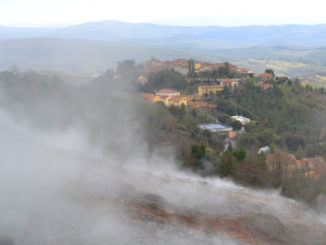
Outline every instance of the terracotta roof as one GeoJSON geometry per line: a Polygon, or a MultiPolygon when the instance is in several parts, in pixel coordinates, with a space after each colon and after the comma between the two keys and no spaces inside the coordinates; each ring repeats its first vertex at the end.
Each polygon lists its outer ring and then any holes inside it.
{"type": "Polygon", "coordinates": [[[141,97],[148,99],[146,98],[151,98],[155,97],[155,95],[150,93],[143,93],[142,92],[141,97]]]}
{"type": "Polygon", "coordinates": [[[306,158],[302,159],[301,164],[311,164],[315,167],[320,167],[325,166],[326,168],[326,164],[323,158],[319,157],[315,157],[317,158],[306,158]]]}
{"type": "Polygon", "coordinates": [[[260,84],[261,87],[266,88],[272,87],[272,84],[268,83],[263,83],[265,84],[260,84]]]}
{"type": "Polygon", "coordinates": [[[184,101],[185,100],[179,97],[171,97],[170,96],[169,101],[180,102],[180,101],[184,101]]]}
{"type": "Polygon", "coordinates": [[[250,70],[251,69],[244,68],[240,68],[238,69],[242,72],[249,72],[250,70]]]}
{"type": "Polygon", "coordinates": [[[261,77],[267,78],[271,78],[274,76],[272,74],[268,73],[264,73],[259,75],[261,77]]]}
{"type": "Polygon", "coordinates": [[[172,89],[162,89],[158,91],[161,93],[178,93],[179,91],[172,89]]]}
{"type": "Polygon", "coordinates": [[[170,62],[177,63],[187,62],[187,60],[186,59],[177,59],[170,62]]]}
{"type": "Polygon", "coordinates": [[[318,179],[323,176],[326,175],[326,167],[317,167],[319,168],[315,169],[315,175],[317,179],[318,179]]]}
{"type": "Polygon", "coordinates": [[[228,137],[231,139],[235,139],[237,136],[237,132],[231,131],[228,132],[228,137]]]}
{"type": "Polygon", "coordinates": [[[188,105],[193,108],[206,108],[208,106],[207,102],[200,101],[192,102],[194,101],[189,101],[188,105]]]}
{"type": "Polygon", "coordinates": [[[282,165],[283,164],[297,164],[297,162],[295,156],[292,154],[287,153],[283,152],[276,152],[278,153],[268,154],[266,156],[266,163],[269,164],[275,163],[276,161],[280,161],[282,165]]]}
{"type": "Polygon", "coordinates": [[[212,88],[223,88],[223,86],[219,85],[204,85],[202,86],[198,86],[201,88],[209,88],[207,89],[212,88]]]}

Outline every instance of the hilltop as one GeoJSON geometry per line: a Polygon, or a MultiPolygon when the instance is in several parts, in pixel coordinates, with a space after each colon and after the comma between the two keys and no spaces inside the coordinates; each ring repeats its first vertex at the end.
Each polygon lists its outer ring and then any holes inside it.
{"type": "Polygon", "coordinates": [[[229,42],[241,47],[259,45],[278,46],[310,46],[314,47],[323,46],[325,42],[326,25],[291,25],[269,26],[249,26],[233,27],[211,26],[202,26],[188,27],[178,26],[158,25],[146,23],[130,23],[115,21],[102,21],[98,22],[92,22],[64,27],[56,28],[28,28],[0,27],[0,39],[35,37],[42,37],[83,39],[104,40],[146,40],[151,41],[161,39],[162,41],[171,40],[176,40],[181,43],[187,40],[206,41],[218,41],[229,42]]]}

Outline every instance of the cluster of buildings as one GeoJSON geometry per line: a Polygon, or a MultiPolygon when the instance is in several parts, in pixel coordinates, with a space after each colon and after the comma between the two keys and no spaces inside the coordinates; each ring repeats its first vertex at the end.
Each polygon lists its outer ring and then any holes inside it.
{"type": "MultiPolygon", "coordinates": [[[[259,81],[258,85],[265,89],[267,89],[273,85],[265,82],[273,78],[274,75],[269,73],[257,74],[246,68],[239,68],[232,64],[226,62],[218,63],[213,63],[197,61],[192,59],[178,59],[170,61],[161,61],[156,59],[152,59],[143,63],[144,75],[139,77],[139,82],[143,84],[148,82],[147,76],[151,73],[166,70],[174,70],[186,76],[190,74],[197,74],[197,76],[188,76],[189,82],[193,79],[201,83],[210,82],[209,78],[210,72],[213,72],[221,68],[226,68],[237,78],[229,79],[214,79],[214,85],[202,85],[198,86],[198,93],[195,95],[182,96],[179,91],[172,89],[162,89],[155,93],[143,93],[138,95],[152,103],[156,103],[160,102],[167,106],[175,106],[179,107],[184,106],[191,109],[201,108],[210,109],[216,108],[216,105],[210,104],[202,100],[205,97],[223,91],[225,87],[232,89],[239,86],[242,78],[247,77],[254,77],[259,81]]],[[[234,138],[237,136],[231,127],[218,122],[211,124],[203,124],[199,125],[200,128],[212,132],[227,132],[230,134],[229,138],[234,138]]],[[[251,119],[236,115],[232,117],[233,120],[237,120],[243,125],[249,123],[251,119]]]]}
{"type": "Polygon", "coordinates": [[[210,104],[206,102],[202,101],[197,101],[195,100],[199,98],[195,95],[193,95],[181,96],[179,91],[172,89],[161,89],[154,94],[150,93],[144,93],[140,94],[141,97],[147,100],[152,103],[156,103],[160,102],[164,104],[166,106],[175,106],[179,107],[184,106],[191,109],[202,108],[206,108],[211,109],[216,108],[216,105],[210,104]]]}
{"type": "Polygon", "coordinates": [[[319,179],[322,176],[326,174],[326,163],[323,158],[319,157],[311,158],[304,158],[301,160],[297,160],[295,156],[291,154],[284,152],[279,152],[275,153],[266,155],[266,162],[268,170],[272,172],[281,172],[284,178],[293,176],[295,174],[301,178],[307,178],[315,180],[319,179]]]}
{"type": "Polygon", "coordinates": [[[198,86],[198,96],[201,97],[205,96],[206,95],[215,94],[219,92],[223,91],[223,90],[225,86],[231,88],[229,89],[233,89],[239,85],[240,79],[222,79],[216,82],[219,84],[215,85],[206,85],[198,86]]]}
{"type": "MultiPolygon", "coordinates": [[[[207,130],[213,133],[217,133],[215,132],[222,133],[228,133],[228,138],[230,139],[234,139],[237,137],[238,133],[234,131],[232,127],[224,124],[220,122],[216,122],[214,123],[207,123],[201,124],[200,123],[199,128],[203,130],[207,130]]],[[[251,120],[248,118],[242,116],[236,115],[235,116],[231,116],[231,120],[232,119],[236,121],[239,121],[243,126],[249,123],[250,123],[251,120]]]]}
{"type": "MultiPolygon", "coordinates": [[[[216,70],[220,68],[224,68],[227,64],[229,70],[231,73],[235,73],[239,72],[239,71],[238,67],[232,64],[226,62],[216,63],[205,62],[197,61],[193,59],[188,60],[186,59],[178,59],[170,61],[162,61],[155,59],[151,59],[151,60],[144,62],[143,67],[144,65],[144,70],[145,74],[156,72],[168,69],[173,69],[178,72],[184,75],[188,75],[190,73],[199,73],[210,72],[216,70]]],[[[251,73],[250,69],[249,72],[245,72],[242,74],[247,74],[251,73]]]]}
{"type": "Polygon", "coordinates": [[[237,66],[227,62],[216,63],[202,62],[198,61],[194,61],[196,65],[196,70],[195,68],[194,73],[200,74],[201,73],[210,72],[215,71],[221,68],[225,68],[227,66],[229,70],[229,72],[234,74],[238,72],[239,70],[237,66]]]}
{"type": "Polygon", "coordinates": [[[143,63],[145,64],[143,64],[145,74],[147,74],[164,70],[169,70],[173,69],[183,75],[187,75],[190,71],[194,69],[193,67],[194,65],[191,61],[184,59],[178,59],[171,61],[161,61],[156,59],[152,59],[143,63]]]}
{"type": "Polygon", "coordinates": [[[235,65],[227,62],[215,63],[198,61],[193,59],[178,59],[170,61],[163,61],[156,59],[152,58],[151,60],[146,61],[143,63],[144,73],[147,74],[164,70],[168,70],[173,69],[178,72],[184,75],[193,74],[198,74],[216,71],[217,69],[228,67],[229,72],[239,77],[247,77],[251,76],[256,78],[260,81],[266,81],[273,78],[274,75],[270,73],[263,73],[261,74],[257,73],[253,73],[250,69],[244,68],[239,68],[235,65]]]}
{"type": "Polygon", "coordinates": [[[162,89],[158,91],[154,94],[150,93],[144,93],[140,94],[141,97],[147,100],[152,103],[161,102],[167,106],[171,106],[172,105],[177,106],[181,106],[182,104],[191,108],[216,108],[216,106],[200,100],[206,95],[215,94],[222,91],[226,85],[231,89],[239,85],[239,79],[219,79],[219,85],[208,85],[198,86],[198,95],[191,95],[181,96],[179,91],[172,89],[162,89]]]}
{"type": "MultiPolygon", "coordinates": [[[[213,79],[214,85],[204,85],[198,87],[198,96],[201,97],[205,95],[214,94],[223,90],[226,85],[232,89],[236,86],[238,86],[242,78],[246,78],[251,77],[255,78],[258,82],[258,86],[262,87],[265,90],[273,86],[268,81],[274,78],[274,74],[270,73],[261,73],[263,74],[253,73],[250,69],[244,68],[240,68],[230,63],[225,62],[219,63],[214,63],[197,61],[193,59],[188,60],[186,59],[178,59],[170,61],[161,61],[156,59],[152,59],[143,63],[144,75],[138,77],[139,82],[143,85],[148,82],[147,76],[151,73],[160,71],[165,70],[174,70],[186,76],[190,74],[197,74],[194,79],[199,82],[209,81],[213,79]],[[217,80],[209,77],[208,73],[218,70],[218,69],[227,66],[230,73],[237,77],[233,79],[223,79],[217,80]]],[[[188,77],[187,80],[191,81],[191,78],[188,77]]]]}

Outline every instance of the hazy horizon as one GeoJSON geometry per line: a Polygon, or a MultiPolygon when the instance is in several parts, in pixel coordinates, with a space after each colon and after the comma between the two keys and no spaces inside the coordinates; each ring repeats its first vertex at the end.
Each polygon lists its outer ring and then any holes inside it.
{"type": "Polygon", "coordinates": [[[106,20],[114,20],[133,23],[148,23],[168,25],[195,26],[203,26],[207,25],[226,26],[269,25],[302,24],[312,25],[317,24],[325,24],[326,20],[323,11],[325,3],[320,0],[305,1],[307,0],[297,1],[290,0],[282,1],[279,0],[275,1],[266,0],[262,1],[253,0],[245,1],[234,0],[226,1],[225,0],[217,1],[203,0],[200,4],[193,0],[164,1],[160,0],[152,1],[144,0],[135,2],[128,0],[119,1],[87,0],[66,0],[68,1],[32,0],[27,1],[21,0],[5,0],[0,2],[0,26],[35,27],[59,27],[91,22],[106,20]]]}
{"type": "MultiPolygon", "coordinates": [[[[273,24],[256,24],[238,25],[230,26],[226,25],[212,24],[207,23],[207,24],[181,24],[188,19],[181,19],[161,20],[157,20],[141,22],[137,22],[123,21],[115,19],[104,19],[102,20],[90,21],[75,23],[61,23],[45,25],[35,26],[12,25],[0,25],[0,27],[13,28],[31,28],[42,29],[47,28],[51,29],[56,28],[62,28],[66,27],[75,26],[91,23],[112,22],[116,22],[132,24],[151,24],[160,26],[164,26],[187,27],[204,27],[208,26],[225,27],[239,27],[260,26],[266,26],[264,27],[273,26],[288,26],[292,25],[303,26],[311,26],[326,25],[326,22],[324,23],[309,24],[301,23],[295,23],[273,24]]],[[[204,18],[198,18],[198,20],[204,20],[204,18]]],[[[195,17],[191,19],[196,19],[195,17]]]]}

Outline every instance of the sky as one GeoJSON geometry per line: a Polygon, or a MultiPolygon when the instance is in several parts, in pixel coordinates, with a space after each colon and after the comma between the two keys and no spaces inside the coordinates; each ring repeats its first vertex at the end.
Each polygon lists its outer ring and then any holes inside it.
{"type": "Polygon", "coordinates": [[[143,22],[147,22],[159,24],[180,25],[215,25],[226,26],[259,25],[302,24],[326,24],[326,16],[324,12],[326,8],[326,0],[320,0],[212,0],[118,0],[0,0],[0,26],[34,26],[38,27],[61,26],[95,21],[108,20],[116,20],[135,23],[143,22]]]}

